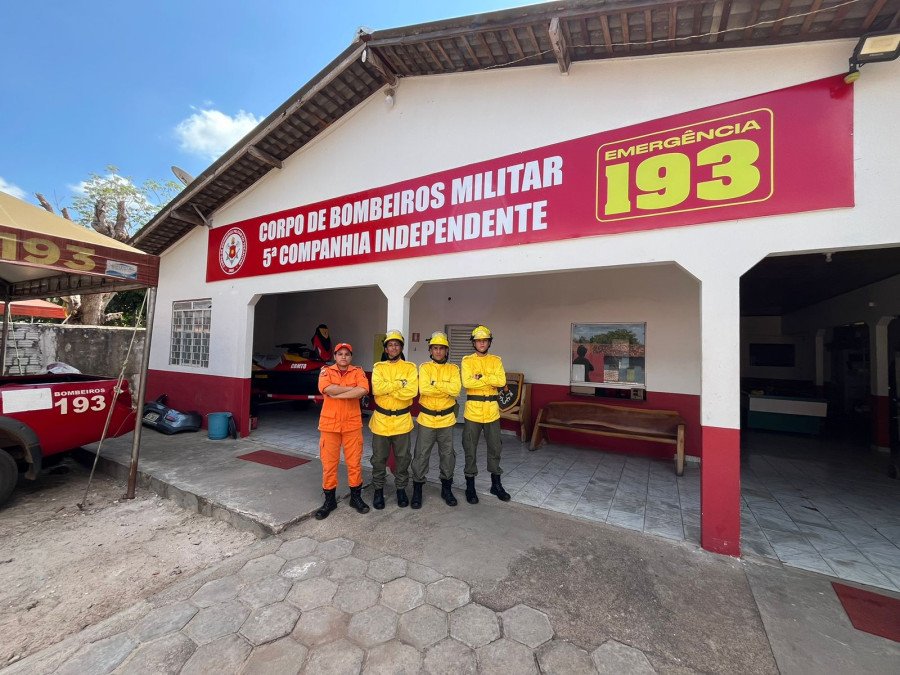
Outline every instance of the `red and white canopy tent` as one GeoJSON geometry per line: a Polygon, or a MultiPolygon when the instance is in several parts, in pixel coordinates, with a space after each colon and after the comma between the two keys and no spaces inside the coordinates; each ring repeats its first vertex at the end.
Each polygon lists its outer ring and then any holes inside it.
{"type": "MultiPolygon", "coordinates": [[[[30,300],[23,300],[10,303],[10,315],[15,316],[33,318],[66,319],[67,315],[66,308],[60,305],[45,300],[35,299],[30,300]]],[[[5,313],[6,303],[0,301],[0,311],[5,313]]]]}
{"type": "Polygon", "coordinates": [[[147,288],[147,329],[139,384],[132,460],[127,497],[133,499],[141,430],[141,416],[144,400],[156,288],[159,274],[159,258],[94,231],[80,226],[45,210],[0,192],[0,299],[4,304],[2,331],[0,339],[0,374],[5,373],[5,357],[11,305],[18,301],[70,295],[120,291],[147,288]]]}

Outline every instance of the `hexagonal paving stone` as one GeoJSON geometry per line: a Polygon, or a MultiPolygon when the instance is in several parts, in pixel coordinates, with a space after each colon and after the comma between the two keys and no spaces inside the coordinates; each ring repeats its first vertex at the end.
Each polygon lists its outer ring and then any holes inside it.
{"type": "Polygon", "coordinates": [[[409,561],[408,565],[406,575],[416,581],[426,584],[432,583],[444,577],[443,575],[432,568],[415,563],[409,561]]]}
{"type": "Polygon", "coordinates": [[[350,616],[331,606],[326,606],[303,612],[292,634],[294,639],[310,647],[332,641],[345,636],[350,616]]]}
{"type": "Polygon", "coordinates": [[[359,673],[365,655],[362,649],[345,639],[341,639],[334,642],[318,646],[311,650],[307,661],[306,672],[313,673],[317,675],[345,675],[349,673],[359,673]]]}
{"type": "Polygon", "coordinates": [[[330,562],[325,574],[329,578],[336,581],[359,578],[364,577],[369,563],[354,556],[347,556],[330,562]]]}
{"type": "Polygon", "coordinates": [[[371,578],[382,583],[386,583],[400,577],[405,575],[407,568],[407,561],[401,558],[394,556],[384,556],[370,562],[367,571],[367,575],[371,578]]]}
{"type": "Polygon", "coordinates": [[[240,633],[253,645],[260,645],[288,635],[293,629],[300,615],[299,611],[286,603],[277,603],[263,607],[252,612],[240,629],[240,633]]]}
{"type": "Polygon", "coordinates": [[[471,603],[456,610],[450,614],[450,635],[456,639],[472,648],[479,648],[499,638],[501,633],[499,619],[495,612],[484,606],[475,603],[471,603]]]}
{"type": "Polygon", "coordinates": [[[418,675],[422,670],[423,657],[419,651],[412,647],[396,640],[379,645],[368,650],[363,670],[363,675],[418,675]]]}
{"type": "Polygon", "coordinates": [[[381,590],[381,585],[369,579],[357,579],[340,583],[332,601],[333,606],[345,612],[352,613],[362,611],[372,606],[378,601],[381,590]]]}
{"type": "Polygon", "coordinates": [[[537,657],[541,672],[546,674],[575,675],[584,675],[593,674],[595,670],[591,657],[588,652],[563,640],[553,640],[540,648],[537,653],[537,657]]]}
{"type": "Polygon", "coordinates": [[[308,648],[288,636],[277,641],[254,648],[249,658],[245,663],[241,671],[242,675],[257,675],[261,673],[269,673],[281,675],[297,675],[302,669],[308,653],[308,648]]]}
{"type": "Polygon", "coordinates": [[[421,650],[426,648],[448,636],[448,618],[446,613],[430,605],[423,605],[401,615],[399,623],[399,635],[400,639],[421,650]]]}
{"type": "Polygon", "coordinates": [[[323,574],[327,567],[327,562],[317,557],[310,556],[286,562],[281,569],[280,574],[295,581],[299,581],[319,576],[323,574]]]}
{"type": "Polygon", "coordinates": [[[236,599],[226,603],[220,603],[202,610],[196,614],[186,626],[184,630],[188,636],[200,645],[204,644],[231,633],[237,632],[251,611],[236,599]]]}
{"type": "Polygon", "coordinates": [[[532,650],[520,643],[504,638],[494,642],[477,650],[476,655],[480,673],[487,675],[507,675],[512,672],[518,675],[524,675],[530,673],[537,675],[538,671],[532,650]]]}
{"type": "Polygon", "coordinates": [[[656,672],[642,651],[611,639],[592,652],[591,657],[595,667],[601,675],[625,673],[629,675],[651,675],[656,672]]]}
{"type": "Polygon", "coordinates": [[[318,544],[316,551],[316,555],[326,560],[335,560],[350,555],[355,545],[355,541],[340,537],[318,544]]]}
{"type": "Polygon", "coordinates": [[[520,604],[500,614],[502,620],[503,632],[505,636],[534,649],[553,638],[553,631],[548,618],[545,614],[526,605],[520,604]]]}
{"type": "Polygon", "coordinates": [[[423,665],[425,673],[432,675],[475,675],[477,671],[475,652],[467,646],[451,638],[447,638],[429,648],[426,653],[423,665]]]}
{"type": "Polygon", "coordinates": [[[129,635],[125,633],[120,633],[83,646],[55,672],[67,675],[82,675],[86,673],[103,673],[110,672],[126,659],[137,646],[137,642],[129,635]]]}
{"type": "Polygon", "coordinates": [[[265,577],[243,588],[237,597],[252,609],[256,609],[274,603],[283,601],[293,584],[291,580],[276,574],[265,577]]]}
{"type": "Polygon", "coordinates": [[[142,673],[178,673],[197,648],[193,641],[181,633],[173,633],[143,645],[133,653],[124,666],[125,672],[142,673]]]}
{"type": "Polygon", "coordinates": [[[230,575],[225,577],[208,582],[199,588],[191,597],[191,602],[199,607],[203,608],[235,598],[244,584],[243,580],[235,575],[230,575]]]}
{"type": "Polygon", "coordinates": [[[435,606],[445,611],[450,612],[468,603],[470,598],[470,592],[469,585],[457,579],[448,577],[430,584],[427,588],[426,601],[430,604],[435,606]]]}
{"type": "Polygon", "coordinates": [[[197,649],[182,669],[180,675],[209,675],[209,673],[233,673],[238,671],[252,649],[250,644],[242,637],[236,634],[231,634],[217,640],[204,645],[197,649]]]}
{"type": "Polygon", "coordinates": [[[277,555],[287,560],[292,560],[299,557],[305,557],[311,555],[318,545],[317,541],[308,537],[300,537],[300,538],[284,542],[277,552],[277,555]]]}
{"type": "Polygon", "coordinates": [[[382,590],[381,603],[399,613],[403,613],[423,604],[425,596],[425,588],[423,584],[408,578],[404,577],[387,583],[382,590]]]}
{"type": "Polygon", "coordinates": [[[187,602],[178,602],[156,608],[147,614],[136,627],[130,632],[138,641],[147,642],[167,633],[179,630],[198,612],[198,608],[187,602]]]}
{"type": "Polygon", "coordinates": [[[325,578],[319,577],[306,580],[295,584],[286,597],[286,601],[305,611],[331,603],[333,597],[337,589],[337,584],[325,578]]]}
{"type": "Polygon", "coordinates": [[[274,554],[270,554],[249,560],[239,572],[239,576],[246,582],[256,581],[272,574],[277,574],[285,563],[284,559],[274,554]]]}
{"type": "Polygon", "coordinates": [[[347,637],[364,648],[371,647],[395,638],[397,634],[398,614],[381,605],[377,605],[353,615],[350,620],[347,631],[347,637]]]}

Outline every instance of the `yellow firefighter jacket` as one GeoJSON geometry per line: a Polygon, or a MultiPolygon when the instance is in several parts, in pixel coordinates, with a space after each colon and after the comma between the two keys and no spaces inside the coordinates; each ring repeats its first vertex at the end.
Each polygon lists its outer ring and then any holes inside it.
{"type": "Polygon", "coordinates": [[[419,398],[420,412],[418,418],[419,425],[431,428],[444,428],[452,426],[456,423],[456,416],[453,410],[456,398],[461,390],[461,381],[459,367],[451,363],[438,364],[432,360],[421,365],[419,369],[419,398]],[[424,410],[436,412],[444,412],[444,414],[435,416],[424,410]]]}
{"type": "Polygon", "coordinates": [[[464,415],[465,419],[480,423],[488,423],[500,418],[499,405],[497,401],[498,390],[506,385],[506,374],[500,357],[489,354],[481,356],[476,353],[463,357],[462,362],[462,385],[466,392],[467,398],[464,415]],[[485,397],[489,400],[472,400],[481,399],[485,397]],[[480,374],[480,378],[475,377],[480,374]]]}
{"type": "Polygon", "coordinates": [[[369,422],[369,428],[373,433],[384,436],[392,436],[410,432],[414,426],[409,410],[418,391],[418,376],[415,364],[402,360],[394,362],[386,361],[375,363],[372,372],[372,391],[376,408],[369,422]],[[392,415],[387,412],[405,411],[398,415],[392,415]]]}

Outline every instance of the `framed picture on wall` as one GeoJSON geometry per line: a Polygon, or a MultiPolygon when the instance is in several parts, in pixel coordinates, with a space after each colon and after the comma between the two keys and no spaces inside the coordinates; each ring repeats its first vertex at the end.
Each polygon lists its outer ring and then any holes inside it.
{"type": "Polygon", "coordinates": [[[589,391],[593,389],[642,389],[646,388],[645,354],[646,323],[572,323],[569,349],[570,385],[573,391],[589,391]]]}

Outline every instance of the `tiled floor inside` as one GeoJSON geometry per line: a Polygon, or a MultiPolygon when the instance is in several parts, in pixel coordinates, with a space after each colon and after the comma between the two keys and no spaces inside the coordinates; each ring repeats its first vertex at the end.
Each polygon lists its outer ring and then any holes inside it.
{"type": "MultiPolygon", "coordinates": [[[[900,590],[900,482],[886,476],[886,457],[818,438],[759,432],[744,434],[742,472],[742,553],[778,559],[785,564],[891,590],[900,590]]],[[[675,540],[700,541],[700,468],[688,463],[683,477],[675,478],[672,462],[546,443],[534,453],[512,435],[503,435],[503,484],[514,501],[675,540]]],[[[259,427],[250,438],[267,447],[318,457],[317,410],[297,411],[285,406],[270,406],[261,411],[259,427]]],[[[485,456],[482,439],[476,485],[480,493],[489,494],[490,476],[483,465],[485,456]]],[[[455,431],[456,461],[455,486],[463,484],[461,425],[455,431]]],[[[437,448],[433,449],[428,480],[439,484],[437,448]]],[[[363,464],[368,467],[372,446],[367,428],[363,464]]]]}

